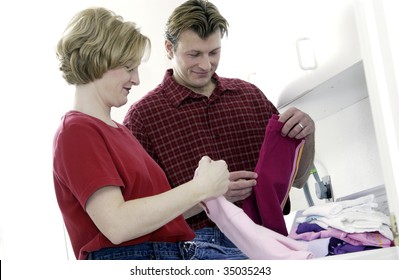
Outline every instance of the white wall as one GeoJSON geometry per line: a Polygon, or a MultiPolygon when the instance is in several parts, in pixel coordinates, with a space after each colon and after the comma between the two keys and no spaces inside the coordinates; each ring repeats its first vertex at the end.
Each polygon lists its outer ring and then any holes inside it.
{"type": "MultiPolygon", "coordinates": [[[[15,0],[4,2],[0,5],[3,12],[0,21],[2,40],[0,47],[0,59],[3,71],[0,77],[1,95],[1,161],[0,228],[3,238],[3,252],[0,251],[0,257],[8,259],[65,260],[67,257],[64,240],[63,225],[53,191],[51,154],[52,138],[61,116],[70,108],[73,96],[73,87],[67,86],[58,70],[54,50],[55,45],[70,18],[79,10],[91,6],[103,6],[111,9],[125,18],[137,22],[142,28],[142,32],[151,38],[153,48],[150,60],[141,66],[141,85],[132,91],[127,105],[113,111],[114,120],[121,121],[129,105],[161,81],[168,63],[163,48],[163,27],[168,15],[182,0],[140,0],[136,1],[74,0],[46,1],[15,0]]],[[[297,23],[288,21],[284,24],[276,26],[273,22],[298,8],[298,0],[272,1],[248,0],[244,3],[226,0],[214,0],[230,23],[230,34],[224,46],[219,74],[247,79],[256,71],[256,82],[273,101],[277,100],[278,94],[288,81],[290,75],[297,75],[297,70],[281,69],[281,58],[293,57],[293,46],[287,46],[282,39],[282,30],[288,32],[297,23]],[[269,5],[269,9],[262,11],[256,5],[261,3],[269,5]]],[[[364,145],[373,145],[373,138],[368,138],[372,128],[356,114],[369,110],[361,104],[347,111],[349,119],[361,122],[360,130],[352,131],[351,123],[340,124],[344,115],[320,121],[317,135],[320,149],[331,151],[325,154],[320,152],[320,158],[333,176],[333,183],[345,185],[345,192],[349,191],[351,174],[340,178],[334,173],[345,174],[346,168],[337,165],[344,161],[345,155],[336,158],[330,148],[335,141],[347,149],[354,143],[359,143],[359,139],[372,139],[364,145]],[[340,135],[345,134],[345,139],[330,139],[323,134],[332,132],[340,135]]],[[[372,169],[372,164],[366,168],[365,184],[379,183],[380,171],[368,181],[368,172],[372,169]]],[[[363,150],[359,150],[355,155],[362,154],[363,150]]],[[[376,157],[372,151],[371,160],[376,157]]]]}
{"type": "MultiPolygon", "coordinates": [[[[334,196],[336,198],[342,197],[347,195],[384,184],[377,142],[368,97],[352,105],[337,113],[322,119],[316,122],[316,158],[315,165],[318,170],[320,177],[330,175],[331,177],[334,196]]],[[[292,210],[298,210],[304,209],[308,206],[302,190],[291,189],[292,210]]],[[[314,203],[317,204],[325,203],[324,200],[319,200],[315,194],[314,180],[311,176],[308,181],[314,203]]]]}

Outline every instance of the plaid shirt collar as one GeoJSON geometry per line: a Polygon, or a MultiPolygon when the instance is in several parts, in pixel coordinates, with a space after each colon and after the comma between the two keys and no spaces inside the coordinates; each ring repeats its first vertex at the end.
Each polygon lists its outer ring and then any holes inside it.
{"type": "MultiPolygon", "coordinates": [[[[165,74],[162,83],[162,87],[164,88],[163,93],[167,99],[171,101],[174,107],[178,107],[181,104],[186,100],[191,98],[196,99],[200,99],[205,98],[204,96],[194,92],[186,87],[177,83],[172,77],[173,73],[173,69],[168,69],[165,74]]],[[[215,99],[230,89],[232,87],[228,87],[218,75],[215,72],[212,78],[216,83],[216,87],[212,94],[211,99],[215,99]]]]}

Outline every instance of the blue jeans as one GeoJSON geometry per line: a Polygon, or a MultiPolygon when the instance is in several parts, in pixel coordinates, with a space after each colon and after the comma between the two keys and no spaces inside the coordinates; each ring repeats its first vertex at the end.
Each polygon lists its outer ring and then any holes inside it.
{"type": "Polygon", "coordinates": [[[95,260],[216,260],[214,259],[234,260],[249,259],[240,250],[236,248],[234,244],[216,228],[206,228],[196,231],[196,236],[193,241],[170,243],[172,242],[148,242],[130,246],[106,248],[90,253],[88,259],[95,260]]]}
{"type": "Polygon", "coordinates": [[[195,231],[196,236],[193,241],[197,246],[196,251],[192,259],[203,260],[223,259],[230,260],[244,260],[249,258],[239,250],[218,228],[207,227],[195,231]]]}
{"type": "Polygon", "coordinates": [[[117,247],[104,248],[97,251],[91,252],[88,257],[89,260],[183,260],[184,256],[183,254],[188,248],[190,244],[185,244],[185,242],[148,242],[144,243],[138,244],[137,245],[117,247]]]}

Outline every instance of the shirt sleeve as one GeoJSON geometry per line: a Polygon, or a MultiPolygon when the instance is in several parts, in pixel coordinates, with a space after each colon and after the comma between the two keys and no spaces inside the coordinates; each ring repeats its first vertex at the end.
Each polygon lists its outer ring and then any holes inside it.
{"type": "Polygon", "coordinates": [[[108,151],[104,137],[99,130],[88,125],[76,125],[76,124],[65,129],[59,134],[55,151],[55,158],[57,158],[54,165],[54,170],[58,177],[63,183],[65,187],[69,188],[84,209],[88,198],[98,189],[105,186],[123,186],[123,183],[116,169],[109,151],[108,151]]]}

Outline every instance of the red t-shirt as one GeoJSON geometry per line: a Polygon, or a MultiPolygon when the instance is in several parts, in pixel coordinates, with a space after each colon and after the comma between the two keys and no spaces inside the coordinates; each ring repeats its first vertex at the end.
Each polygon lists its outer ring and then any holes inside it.
{"type": "MultiPolygon", "coordinates": [[[[53,151],[53,173],[55,190],[59,206],[63,216],[65,224],[69,234],[74,252],[78,259],[86,259],[88,252],[108,247],[116,247],[98,229],[85,211],[85,206],[89,197],[100,188],[106,186],[121,186],[123,197],[128,200],[155,195],[170,190],[170,186],[163,171],[157,164],[146,152],[139,143],[125,127],[119,124],[117,128],[111,127],[98,119],[76,111],[71,111],[64,116],[54,138],[53,151]]],[[[124,243],[117,246],[132,245],[149,241],[174,242],[194,239],[194,234],[181,215],[154,232],[124,243]]]]}

